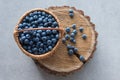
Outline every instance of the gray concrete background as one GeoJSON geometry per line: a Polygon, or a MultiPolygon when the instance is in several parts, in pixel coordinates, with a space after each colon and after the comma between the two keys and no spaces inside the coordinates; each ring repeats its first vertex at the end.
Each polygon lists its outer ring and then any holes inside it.
{"type": "Polygon", "coordinates": [[[0,0],[0,80],[119,80],[120,78],[120,28],[120,0],[45,0],[0,0]],[[96,30],[97,30],[99,34],[98,41],[97,49],[94,55],[94,58],[87,63],[80,71],[76,72],[73,74],[66,77],[60,77],[48,74],[42,70],[38,70],[37,66],[34,63],[31,58],[28,57],[23,54],[22,53],[16,44],[13,38],[13,30],[21,15],[28,10],[35,8],[46,8],[50,6],[57,6],[55,5],[60,6],[65,5],[77,7],[75,8],[84,10],[85,14],[91,16],[91,20],[96,24],[96,30]]]}

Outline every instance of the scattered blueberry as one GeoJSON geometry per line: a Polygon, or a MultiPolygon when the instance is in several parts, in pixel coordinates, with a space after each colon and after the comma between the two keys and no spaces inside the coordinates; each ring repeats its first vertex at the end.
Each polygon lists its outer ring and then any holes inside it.
{"type": "Polygon", "coordinates": [[[76,24],[73,24],[72,27],[74,29],[76,29],[76,24]]]}
{"type": "Polygon", "coordinates": [[[84,28],[82,27],[80,27],[79,30],[81,32],[83,32],[84,28]]]}
{"type": "Polygon", "coordinates": [[[66,39],[64,38],[62,38],[62,43],[65,43],[66,41],[66,39]]]}
{"type": "Polygon", "coordinates": [[[77,34],[77,30],[73,30],[72,33],[77,34]]]}
{"type": "Polygon", "coordinates": [[[75,33],[72,32],[70,35],[73,39],[75,37],[75,33]]]}
{"type": "Polygon", "coordinates": [[[68,53],[70,56],[74,54],[74,52],[71,48],[70,50],[69,48],[68,53]]]}
{"type": "Polygon", "coordinates": [[[65,37],[66,41],[67,40],[70,38],[69,34],[66,34],[65,37]]]}
{"type": "Polygon", "coordinates": [[[73,9],[69,9],[69,13],[73,13],[73,9]]]}
{"type": "Polygon", "coordinates": [[[82,38],[85,40],[87,37],[87,35],[86,34],[82,34],[82,38]]]}
{"type": "Polygon", "coordinates": [[[85,59],[81,54],[79,57],[80,61],[84,62],[85,60],[85,59]]]}
{"type": "Polygon", "coordinates": [[[68,27],[64,30],[68,33],[70,32],[70,27],[68,27]]]}
{"type": "Polygon", "coordinates": [[[74,15],[74,13],[69,13],[69,15],[72,19],[74,15]]]}

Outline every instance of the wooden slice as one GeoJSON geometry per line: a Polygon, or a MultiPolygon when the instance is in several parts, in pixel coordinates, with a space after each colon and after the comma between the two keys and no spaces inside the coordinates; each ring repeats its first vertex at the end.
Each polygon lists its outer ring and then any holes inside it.
{"type": "MultiPolygon", "coordinates": [[[[72,24],[76,24],[77,30],[78,32],[75,38],[76,40],[76,44],[73,44],[68,41],[69,44],[73,45],[79,49],[78,54],[79,55],[85,56],[84,57],[86,61],[91,57],[93,53],[96,48],[96,42],[97,44],[96,37],[97,39],[97,34],[94,28],[94,23],[93,25],[90,21],[90,18],[88,16],[84,16],[84,15],[83,11],[79,10],[77,10],[73,7],[64,6],[62,7],[52,7],[48,8],[48,10],[55,14],[59,20],[62,27],[65,28],[69,26],[72,26],[72,24]],[[69,13],[69,9],[73,9],[74,11],[74,17],[72,18],[70,18],[69,13]],[[81,34],[85,34],[87,35],[87,39],[85,40],[83,40],[81,36],[83,35],[81,34]],[[84,27],[84,29],[83,33],[79,32],[79,27],[81,27],[79,26],[84,27]]],[[[66,46],[61,42],[60,43],[60,47],[59,45],[58,49],[54,52],[57,53],[52,56],[46,59],[40,60],[37,61],[38,65],[44,69],[52,73],[56,74],[65,75],[69,73],[73,72],[81,68],[81,67],[84,63],[80,61],[78,57],[75,55],[69,56],[68,53],[66,46]]]]}

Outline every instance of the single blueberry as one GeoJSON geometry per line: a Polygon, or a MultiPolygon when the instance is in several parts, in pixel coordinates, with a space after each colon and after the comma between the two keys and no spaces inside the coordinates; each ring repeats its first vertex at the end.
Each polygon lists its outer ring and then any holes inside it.
{"type": "Polygon", "coordinates": [[[72,33],[77,34],[77,30],[73,30],[72,33]]]}
{"type": "Polygon", "coordinates": [[[29,45],[33,45],[33,41],[31,41],[30,40],[29,45]]]}
{"type": "Polygon", "coordinates": [[[55,37],[57,39],[59,39],[59,34],[56,34],[55,37]]]}
{"type": "Polygon", "coordinates": [[[70,35],[73,39],[75,37],[75,33],[72,32],[70,35]]]}
{"type": "Polygon", "coordinates": [[[54,38],[52,38],[52,43],[56,43],[58,41],[54,38]]]}
{"type": "Polygon", "coordinates": [[[85,59],[81,54],[79,57],[80,61],[84,62],[85,60],[85,59]]]}
{"type": "Polygon", "coordinates": [[[39,48],[39,52],[42,53],[43,53],[43,48],[39,48]]]}
{"type": "Polygon", "coordinates": [[[72,19],[74,15],[74,13],[69,13],[69,15],[72,19]]]}
{"type": "Polygon", "coordinates": [[[62,43],[66,43],[66,39],[64,38],[62,38],[62,43]]]}
{"type": "Polygon", "coordinates": [[[74,54],[74,52],[71,48],[70,50],[69,48],[68,53],[70,56],[74,54]]]}
{"type": "Polygon", "coordinates": [[[35,52],[38,50],[35,46],[33,49],[32,47],[32,51],[35,52]]]}
{"type": "Polygon", "coordinates": [[[64,30],[68,33],[70,32],[70,27],[68,27],[64,30]]]}
{"type": "Polygon", "coordinates": [[[86,34],[82,34],[82,38],[85,40],[87,37],[87,35],[86,34]]]}
{"type": "Polygon", "coordinates": [[[69,9],[69,13],[73,13],[73,9],[69,9]]]}
{"type": "Polygon", "coordinates": [[[78,52],[78,48],[74,48],[74,52],[77,53],[78,52]]]}
{"type": "Polygon", "coordinates": [[[70,37],[70,42],[73,42],[74,38],[72,37],[70,37]]]}
{"type": "Polygon", "coordinates": [[[42,37],[42,40],[45,41],[47,40],[47,37],[43,36],[45,37],[42,37]]]}
{"type": "Polygon", "coordinates": [[[45,45],[42,43],[41,42],[40,47],[43,47],[45,45]]]}
{"type": "Polygon", "coordinates": [[[37,33],[42,33],[42,30],[37,30],[37,33]]]}
{"type": "Polygon", "coordinates": [[[25,37],[29,39],[31,37],[30,34],[26,34],[26,36],[25,37]]]}
{"type": "Polygon", "coordinates": [[[73,24],[72,27],[74,29],[76,29],[76,24],[73,24]]]}
{"type": "Polygon", "coordinates": [[[30,22],[33,21],[33,17],[30,17],[29,20],[30,22]]]}
{"type": "Polygon", "coordinates": [[[29,44],[29,40],[27,39],[25,39],[24,42],[24,44],[29,44]]]}
{"type": "Polygon", "coordinates": [[[34,37],[34,41],[37,42],[40,40],[37,36],[35,39],[34,37]]]}
{"type": "Polygon", "coordinates": [[[45,16],[47,14],[44,12],[42,12],[42,16],[45,16]]]}
{"type": "Polygon", "coordinates": [[[20,27],[18,28],[22,28],[23,26],[24,25],[20,23],[18,26],[20,27]]]}
{"type": "Polygon", "coordinates": [[[52,46],[48,46],[48,50],[52,50],[52,46]]]}
{"type": "Polygon", "coordinates": [[[30,53],[32,53],[32,50],[26,50],[30,53]]]}
{"type": "Polygon", "coordinates": [[[67,44],[67,49],[72,49],[72,46],[69,44],[67,44]]]}
{"type": "Polygon", "coordinates": [[[58,26],[58,24],[56,21],[54,22],[53,23],[54,26],[58,26]]]}
{"type": "Polygon", "coordinates": [[[42,32],[41,34],[42,36],[46,36],[46,32],[42,32]]]}
{"type": "Polygon", "coordinates": [[[51,34],[51,30],[46,30],[47,35],[48,34],[51,34]]]}
{"type": "Polygon", "coordinates": [[[57,30],[52,30],[52,33],[55,34],[57,33],[57,30]]]}
{"type": "Polygon", "coordinates": [[[69,34],[66,34],[65,37],[66,41],[67,40],[70,38],[69,34]]]}
{"type": "Polygon", "coordinates": [[[83,32],[84,28],[82,27],[80,27],[79,30],[81,32],[83,32]]]}
{"type": "Polygon", "coordinates": [[[41,18],[39,18],[38,21],[40,23],[44,20],[41,18]]]}
{"type": "Polygon", "coordinates": [[[47,42],[48,45],[51,45],[52,43],[51,39],[50,41],[49,39],[47,42]]]}

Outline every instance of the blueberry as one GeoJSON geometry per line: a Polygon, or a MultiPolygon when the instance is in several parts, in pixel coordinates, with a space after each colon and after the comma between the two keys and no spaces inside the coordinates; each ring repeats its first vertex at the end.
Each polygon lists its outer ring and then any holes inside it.
{"type": "Polygon", "coordinates": [[[67,40],[70,38],[69,34],[66,34],[65,37],[66,41],[67,40]]]}
{"type": "Polygon", "coordinates": [[[35,48],[32,48],[33,53],[34,52],[38,51],[37,50],[36,46],[35,48]]]}
{"type": "Polygon", "coordinates": [[[72,49],[72,46],[68,44],[67,45],[67,49],[72,49]]]}
{"type": "Polygon", "coordinates": [[[76,24],[73,24],[72,27],[74,29],[76,29],[76,24]]]}
{"type": "Polygon", "coordinates": [[[70,37],[70,41],[73,42],[74,38],[72,37],[70,37]]]}
{"type": "Polygon", "coordinates": [[[75,37],[75,33],[72,32],[70,35],[73,39],[75,37]]]}
{"type": "Polygon", "coordinates": [[[85,59],[81,54],[79,57],[80,61],[84,62],[85,60],[85,59]]]}
{"type": "Polygon", "coordinates": [[[56,43],[58,41],[54,38],[52,38],[52,43],[56,43]]]}
{"type": "Polygon", "coordinates": [[[43,48],[39,48],[39,52],[42,53],[43,53],[43,48]]]}
{"type": "Polygon", "coordinates": [[[81,32],[83,32],[84,28],[82,27],[80,27],[79,30],[81,32]]]}
{"type": "Polygon", "coordinates": [[[47,40],[47,37],[43,36],[45,37],[42,37],[42,40],[45,41],[47,40]]]}
{"type": "Polygon", "coordinates": [[[42,36],[46,36],[46,32],[42,32],[41,34],[42,36]]]}
{"type": "Polygon", "coordinates": [[[88,37],[87,36],[86,34],[83,34],[82,37],[84,40],[88,37]]]}
{"type": "Polygon", "coordinates": [[[69,49],[68,52],[69,55],[73,55],[74,53],[75,52],[71,49],[69,49]]]}
{"type": "Polygon", "coordinates": [[[42,18],[39,18],[38,21],[40,24],[42,22],[42,18]]]}
{"type": "Polygon", "coordinates": [[[35,39],[35,42],[38,42],[40,40],[37,36],[35,39]]]}
{"type": "Polygon", "coordinates": [[[52,30],[52,33],[55,34],[57,33],[57,30],[52,30]]]}
{"type": "Polygon", "coordinates": [[[73,9],[69,9],[69,13],[73,13],[73,9]]]}
{"type": "Polygon", "coordinates": [[[59,39],[59,34],[56,34],[55,38],[56,36],[56,39],[59,39]]]}
{"type": "Polygon", "coordinates": [[[51,39],[50,41],[49,39],[47,42],[48,45],[51,45],[52,43],[51,39]]]}
{"type": "Polygon", "coordinates": [[[42,33],[42,30],[37,30],[38,33],[42,33]]]}
{"type": "Polygon", "coordinates": [[[48,49],[51,50],[52,50],[52,46],[48,46],[48,49]]]}
{"type": "Polygon", "coordinates": [[[66,39],[64,38],[62,38],[62,43],[66,43],[66,39]]]}
{"type": "Polygon", "coordinates": [[[30,53],[32,53],[32,50],[26,50],[30,53]]]}
{"type": "Polygon", "coordinates": [[[73,30],[72,33],[77,34],[77,30],[73,30]]]}
{"type": "Polygon", "coordinates": [[[20,29],[21,28],[24,26],[21,24],[18,25],[20,29]]]}
{"type": "Polygon", "coordinates": [[[68,33],[70,32],[70,28],[68,27],[64,30],[68,33]]]}
{"type": "Polygon", "coordinates": [[[42,12],[42,16],[45,16],[47,14],[44,12],[42,12]]]}
{"type": "Polygon", "coordinates": [[[29,40],[27,39],[25,39],[24,42],[24,44],[29,44],[29,40]]]}
{"type": "Polygon", "coordinates": [[[30,34],[26,34],[26,38],[30,39],[29,38],[31,37],[30,34]]]}
{"type": "Polygon", "coordinates": [[[41,37],[40,34],[41,33],[36,33],[36,37],[41,37]]]}
{"type": "Polygon", "coordinates": [[[49,51],[47,47],[45,50],[45,52],[48,52],[49,51]]]}
{"type": "Polygon", "coordinates": [[[69,13],[69,15],[72,19],[74,15],[74,13],[69,13]]]}
{"type": "Polygon", "coordinates": [[[58,24],[56,21],[54,22],[53,23],[54,26],[58,26],[58,24]]]}
{"type": "Polygon", "coordinates": [[[47,35],[48,34],[51,34],[51,30],[46,30],[47,35]]]}
{"type": "Polygon", "coordinates": [[[30,40],[29,45],[33,45],[33,41],[31,41],[30,40]]]}
{"type": "Polygon", "coordinates": [[[30,17],[29,20],[30,22],[33,21],[33,17],[30,17]]]}
{"type": "Polygon", "coordinates": [[[78,52],[78,48],[74,48],[74,52],[77,53],[78,52]]]}
{"type": "Polygon", "coordinates": [[[45,45],[42,43],[41,42],[40,47],[43,47],[45,45]]]}

